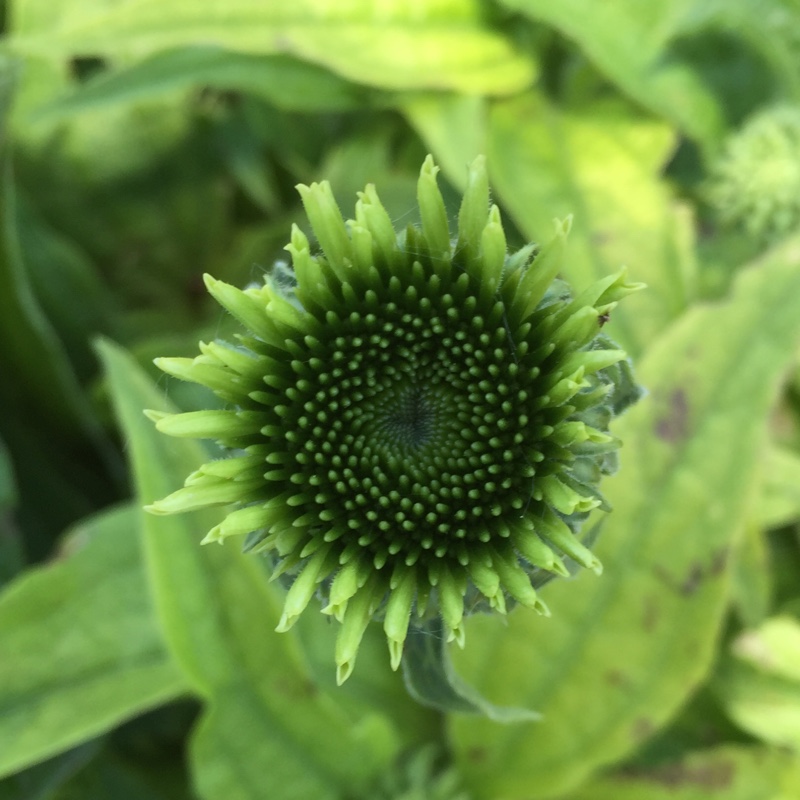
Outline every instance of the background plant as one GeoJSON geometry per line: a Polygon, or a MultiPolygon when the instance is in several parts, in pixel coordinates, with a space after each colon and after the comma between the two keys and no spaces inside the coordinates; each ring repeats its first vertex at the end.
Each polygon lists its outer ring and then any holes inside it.
{"type": "Polygon", "coordinates": [[[295,4],[134,0],[12,0],[5,4],[0,335],[0,509],[0,771],[0,797],[354,798],[406,792],[423,778],[434,791],[481,798],[749,798],[800,796],[800,683],[796,655],[800,636],[800,373],[800,246],[793,223],[750,226],[710,200],[709,185],[741,130],[769,109],[800,107],[800,8],[794,0],[623,0],[599,5],[582,0],[443,0],[423,5],[362,0],[341,7],[316,0],[295,4]],[[472,158],[483,151],[512,247],[549,238],[553,218],[575,214],[565,277],[579,289],[627,264],[632,278],[650,286],[616,309],[606,329],[636,360],[648,397],[614,426],[624,443],[620,472],[603,488],[614,507],[596,547],[606,573],[549,584],[542,593],[554,616],[545,620],[518,608],[505,626],[488,617],[469,618],[466,651],[453,654],[457,670],[493,703],[540,710],[543,721],[501,725],[479,717],[432,713],[409,702],[401,680],[388,669],[380,629],[363,641],[357,672],[338,690],[329,658],[335,630],[311,614],[287,634],[275,634],[283,598],[258,561],[232,546],[199,548],[201,535],[218,521],[211,512],[183,518],[145,517],[140,506],[172,491],[207,455],[195,444],[165,440],[141,414],[141,407],[192,410],[211,402],[195,388],[159,377],[150,360],[165,353],[193,355],[197,340],[223,335],[229,322],[206,296],[199,278],[204,270],[239,287],[262,278],[303,213],[293,185],[328,178],[343,207],[370,181],[399,225],[411,221],[418,167],[427,151],[441,164],[452,217],[472,158]]]}

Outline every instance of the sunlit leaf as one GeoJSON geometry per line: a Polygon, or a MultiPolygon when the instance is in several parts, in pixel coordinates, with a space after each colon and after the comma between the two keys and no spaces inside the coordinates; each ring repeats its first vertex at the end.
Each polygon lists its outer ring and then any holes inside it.
{"type": "Polygon", "coordinates": [[[634,769],[592,780],[584,787],[569,796],[569,800],[782,800],[800,795],[800,759],[789,754],[764,748],[726,746],[693,753],[681,760],[646,769],[634,769]]]}
{"type": "Polygon", "coordinates": [[[731,719],[750,734],[770,743],[800,750],[800,622],[793,618],[786,616],[769,619],[757,629],[743,632],[731,643],[731,656],[725,658],[712,686],[731,719]]]}
{"type": "Polygon", "coordinates": [[[675,144],[674,132],[662,122],[643,118],[623,103],[600,103],[579,112],[564,112],[553,106],[539,94],[533,92],[493,104],[489,119],[488,162],[493,185],[499,198],[525,236],[534,241],[547,241],[552,233],[553,217],[574,216],[564,274],[578,289],[627,265],[633,280],[645,282],[649,289],[627,300],[612,316],[608,332],[634,355],[640,352],[666,324],[682,312],[692,298],[694,278],[690,220],[679,210],[658,175],[675,144]]]}
{"type": "Polygon", "coordinates": [[[530,58],[517,54],[508,40],[484,23],[482,5],[474,0],[440,0],[425,5],[369,0],[333,5],[322,0],[304,0],[287,5],[239,0],[215,0],[200,4],[187,0],[130,0],[101,9],[94,3],[85,10],[79,3],[58,17],[55,24],[45,22],[39,32],[30,24],[14,39],[13,48],[20,53],[59,55],[87,55],[127,59],[200,42],[254,54],[290,54],[326,67],[356,82],[388,88],[423,88],[454,89],[474,93],[507,93],[529,85],[535,73],[530,58]]]}

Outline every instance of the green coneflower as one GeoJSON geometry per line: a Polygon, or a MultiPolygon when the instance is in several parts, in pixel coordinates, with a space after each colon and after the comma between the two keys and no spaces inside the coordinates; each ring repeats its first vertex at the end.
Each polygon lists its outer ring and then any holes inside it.
{"type": "Polygon", "coordinates": [[[777,106],[758,113],[727,141],[724,151],[712,170],[705,194],[722,223],[741,228],[760,242],[768,244],[800,228],[800,108],[792,106],[777,106]]]}
{"type": "Polygon", "coordinates": [[[220,504],[234,508],[205,538],[205,543],[248,534],[251,550],[271,553],[277,573],[291,579],[279,630],[288,630],[316,594],[340,624],[335,655],[339,683],[351,674],[362,634],[373,617],[383,619],[393,669],[399,665],[409,627],[439,614],[450,639],[463,644],[463,615],[488,606],[504,614],[511,600],[543,613],[547,611],[532,584],[542,572],[567,574],[562,555],[600,573],[600,562],[574,535],[588,512],[604,502],[595,485],[613,466],[617,441],[606,432],[611,417],[623,404],[618,383],[625,383],[625,355],[599,334],[603,321],[621,297],[640,287],[626,283],[624,270],[598,282],[573,298],[558,275],[570,222],[557,223],[554,239],[540,249],[530,245],[509,256],[498,207],[491,206],[483,157],[472,164],[453,240],[431,157],[422,166],[417,192],[422,228],[410,226],[398,236],[372,185],[359,195],[354,220],[344,222],[327,182],[298,187],[321,251],[315,254],[304,234],[294,226],[289,246],[296,285],[291,293],[274,281],[242,291],[206,275],[209,292],[249,330],[235,344],[201,343],[197,359],[165,358],[156,362],[166,373],[213,388],[231,409],[151,416],[164,434],[215,439],[232,457],[209,462],[187,478],[185,486],[148,509],[165,515],[220,504]]]}

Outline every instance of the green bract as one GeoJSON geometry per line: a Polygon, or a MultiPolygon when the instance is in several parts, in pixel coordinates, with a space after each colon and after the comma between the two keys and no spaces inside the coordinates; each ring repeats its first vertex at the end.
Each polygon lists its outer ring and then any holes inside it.
{"type": "Polygon", "coordinates": [[[800,227],[800,108],[789,106],[779,106],[759,113],[728,141],[724,152],[714,167],[707,191],[707,196],[722,222],[743,228],[747,233],[764,243],[772,242],[800,227]]]}
{"type": "Polygon", "coordinates": [[[453,240],[431,157],[422,166],[418,187],[421,227],[408,227],[399,237],[372,185],[359,195],[354,220],[344,222],[327,183],[298,187],[322,252],[314,253],[305,235],[295,226],[289,246],[297,285],[289,292],[275,282],[243,291],[206,276],[210,293],[250,331],[237,344],[205,343],[196,359],[158,359],[164,372],[211,387],[231,409],[152,416],[164,434],[215,439],[231,451],[231,458],[212,461],[189,476],[184,487],[148,508],[164,515],[219,504],[234,506],[223,522],[208,533],[206,543],[249,533],[251,549],[272,553],[276,573],[292,579],[279,629],[288,630],[316,594],[341,625],[335,655],[340,683],[350,675],[365,627],[375,615],[382,618],[394,669],[400,662],[409,627],[439,614],[449,637],[463,644],[463,616],[478,607],[505,612],[511,600],[546,613],[535,589],[548,574],[568,574],[562,555],[600,573],[600,561],[574,536],[583,518],[604,501],[595,487],[603,473],[612,472],[617,441],[606,432],[612,416],[636,396],[624,355],[599,332],[616,301],[639,286],[626,283],[624,270],[600,281],[574,297],[558,279],[570,222],[557,222],[554,238],[540,250],[531,245],[509,256],[497,205],[490,208],[484,158],[472,164],[453,240]]]}

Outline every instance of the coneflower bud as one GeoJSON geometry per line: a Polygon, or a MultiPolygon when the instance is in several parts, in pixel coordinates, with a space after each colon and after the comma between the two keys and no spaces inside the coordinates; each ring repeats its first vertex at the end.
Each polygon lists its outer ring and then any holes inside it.
{"type": "Polygon", "coordinates": [[[724,151],[712,170],[706,191],[707,198],[723,224],[741,228],[761,244],[769,244],[800,228],[800,108],[792,106],[778,106],[758,113],[727,141],[724,151]]]}
{"type": "Polygon", "coordinates": [[[439,615],[450,640],[464,644],[463,616],[478,607],[504,612],[515,602],[546,614],[536,589],[545,574],[567,574],[564,557],[600,573],[600,562],[575,535],[590,510],[605,504],[595,484],[613,468],[617,440],[608,433],[609,420],[635,395],[624,354],[600,334],[601,325],[618,300],[640,286],[626,282],[624,271],[603,279],[576,296],[557,278],[564,254],[570,221],[556,222],[554,238],[539,250],[530,245],[509,256],[498,207],[490,205],[484,158],[473,162],[453,239],[431,157],[425,159],[417,188],[422,227],[410,226],[398,236],[372,185],[359,196],[353,221],[344,222],[327,182],[298,188],[321,251],[316,252],[296,226],[289,245],[296,285],[290,293],[276,281],[242,291],[206,275],[208,290],[247,330],[237,344],[205,343],[196,359],[164,358],[156,362],[168,374],[208,386],[231,408],[152,417],[165,434],[214,439],[232,454],[199,467],[178,491],[148,507],[152,513],[174,513],[214,505],[230,505],[232,510],[203,540],[213,542],[248,534],[248,549],[272,555],[276,572],[291,581],[278,630],[288,630],[315,596],[340,624],[335,656],[339,683],[350,675],[364,630],[373,618],[382,618],[393,668],[399,666],[408,630],[439,615]]]}

